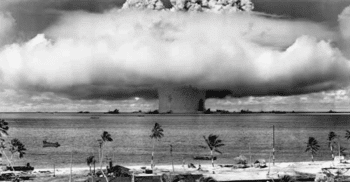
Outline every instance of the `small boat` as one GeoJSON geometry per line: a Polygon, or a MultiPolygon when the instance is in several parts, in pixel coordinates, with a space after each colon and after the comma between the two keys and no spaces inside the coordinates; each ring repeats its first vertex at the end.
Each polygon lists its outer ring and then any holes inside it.
{"type": "Polygon", "coordinates": [[[56,147],[56,148],[60,146],[61,145],[57,142],[53,143],[55,142],[47,142],[45,139],[43,142],[43,147],[56,147]]]}
{"type": "MultiPolygon", "coordinates": [[[[193,159],[196,160],[211,160],[212,158],[211,156],[193,156],[193,159]]],[[[218,157],[214,157],[213,156],[213,160],[216,160],[217,158],[218,157]]]]}

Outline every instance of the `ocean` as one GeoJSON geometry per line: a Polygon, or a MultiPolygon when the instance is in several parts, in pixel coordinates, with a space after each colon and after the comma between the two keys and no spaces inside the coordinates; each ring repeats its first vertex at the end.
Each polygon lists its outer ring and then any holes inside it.
{"type": "MultiPolygon", "coordinates": [[[[210,163],[210,161],[201,161],[193,160],[193,156],[210,154],[203,137],[212,134],[218,135],[225,145],[219,149],[223,154],[215,154],[218,159],[215,163],[226,164],[236,163],[234,158],[240,155],[245,155],[250,161],[250,155],[253,162],[258,159],[269,160],[272,151],[273,131],[271,127],[275,126],[275,154],[276,162],[288,162],[307,161],[311,160],[310,154],[305,152],[308,137],[315,137],[321,147],[315,156],[315,160],[331,160],[331,154],[327,142],[328,132],[333,131],[340,136],[340,146],[350,149],[350,142],[344,138],[346,130],[350,128],[350,114],[247,114],[213,115],[140,115],[133,114],[127,115],[116,115],[97,113],[80,114],[76,113],[0,113],[0,118],[4,119],[9,122],[9,136],[5,139],[9,141],[13,138],[17,138],[26,146],[27,150],[23,158],[14,157],[14,165],[22,165],[28,163],[35,167],[49,166],[54,164],[58,167],[68,167],[73,154],[73,166],[86,166],[86,158],[93,154],[98,161],[98,141],[104,131],[110,132],[113,142],[107,142],[104,146],[105,161],[112,160],[115,164],[130,165],[150,165],[152,148],[152,141],[150,137],[152,127],[157,121],[164,130],[164,136],[156,143],[154,160],[156,164],[171,164],[170,145],[173,145],[173,158],[175,164],[181,164],[184,160],[186,164],[191,163],[197,164],[202,163],[210,163]],[[57,148],[43,148],[43,143],[45,139],[50,142],[58,142],[62,145],[57,148]]],[[[1,163],[6,163],[5,159],[1,163]]]]}

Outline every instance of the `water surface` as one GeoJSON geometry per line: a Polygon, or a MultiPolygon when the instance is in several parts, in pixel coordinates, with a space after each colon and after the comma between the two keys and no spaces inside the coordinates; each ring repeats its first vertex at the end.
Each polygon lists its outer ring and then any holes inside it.
{"type": "Polygon", "coordinates": [[[115,141],[106,143],[104,147],[105,156],[121,164],[141,164],[148,165],[151,159],[152,141],[149,136],[155,122],[160,123],[164,130],[164,137],[156,143],[155,152],[155,164],[171,164],[169,148],[170,143],[174,146],[173,153],[175,163],[180,164],[183,160],[197,164],[200,161],[194,161],[191,156],[210,154],[209,149],[204,149],[205,143],[203,137],[213,133],[219,135],[225,145],[220,150],[222,154],[218,156],[218,163],[234,163],[234,158],[242,154],[249,158],[249,145],[250,143],[252,160],[264,158],[268,161],[272,148],[272,125],[275,126],[276,162],[290,161],[288,162],[310,160],[310,155],[305,153],[306,143],[309,136],[315,137],[321,146],[320,150],[315,157],[316,160],[327,160],[331,159],[330,151],[328,147],[327,136],[331,130],[341,135],[341,143],[346,149],[350,144],[344,137],[346,128],[350,130],[350,115],[346,114],[246,114],[224,115],[145,115],[141,117],[134,115],[110,115],[99,113],[80,114],[76,113],[0,113],[0,118],[8,120],[10,128],[8,139],[19,138],[25,145],[27,149],[24,159],[16,159],[16,164],[23,164],[29,162],[36,167],[55,164],[61,168],[69,165],[72,152],[74,165],[84,166],[87,157],[93,155],[98,158],[98,140],[103,131],[108,131],[115,141]],[[44,139],[61,143],[61,148],[43,148],[42,143],[44,139]],[[91,119],[91,116],[98,117],[100,119],[91,119]]]}

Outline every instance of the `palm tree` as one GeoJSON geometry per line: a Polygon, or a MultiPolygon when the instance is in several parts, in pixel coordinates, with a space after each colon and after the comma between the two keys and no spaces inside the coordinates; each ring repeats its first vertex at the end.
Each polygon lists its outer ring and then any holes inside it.
{"type": "Polygon", "coordinates": [[[345,138],[348,140],[350,139],[350,131],[348,130],[346,130],[345,138]]]}
{"type": "Polygon", "coordinates": [[[110,134],[106,131],[105,130],[101,136],[101,139],[98,140],[100,149],[100,167],[102,171],[103,154],[103,147],[105,143],[106,142],[110,142],[114,140],[112,139],[110,134]]]}
{"type": "Polygon", "coordinates": [[[8,135],[7,131],[9,130],[8,122],[4,121],[6,120],[0,119],[0,152],[1,150],[0,157],[2,157],[4,155],[6,158],[9,164],[13,171],[14,171],[14,169],[10,160],[6,154],[5,149],[7,149],[7,148],[4,137],[7,137],[8,135]]]}
{"type": "Polygon", "coordinates": [[[100,169],[103,175],[106,179],[107,182],[108,182],[108,178],[107,177],[104,173],[102,169],[103,155],[103,147],[105,143],[106,142],[110,142],[114,140],[112,139],[110,134],[106,131],[105,130],[101,136],[101,139],[98,140],[99,144],[100,152],[99,151],[100,155],[99,157],[100,161],[100,169]]]}
{"type": "Polygon", "coordinates": [[[89,156],[86,160],[87,164],[89,167],[90,174],[92,174],[91,168],[93,163],[94,164],[95,164],[95,160],[96,161],[94,157],[95,156],[89,156]]]}
{"type": "Polygon", "coordinates": [[[0,157],[3,155],[7,155],[3,152],[5,152],[4,150],[6,149],[4,137],[8,136],[8,132],[7,134],[8,128],[9,130],[8,124],[5,120],[1,119],[0,120],[0,148],[1,150],[0,157]]]}
{"type": "Polygon", "coordinates": [[[333,147],[336,142],[335,143],[335,138],[336,140],[337,136],[332,130],[330,133],[329,131],[328,138],[328,147],[330,147],[332,158],[333,160],[334,158],[333,147]]]}
{"type": "Polygon", "coordinates": [[[153,149],[152,151],[151,166],[153,172],[154,163],[153,158],[154,160],[154,155],[155,141],[158,140],[158,141],[164,136],[163,131],[163,130],[160,124],[156,123],[155,124],[153,128],[152,127],[152,132],[150,136],[151,139],[153,139],[153,149]]]}
{"type": "Polygon", "coordinates": [[[213,153],[214,151],[221,154],[223,153],[216,148],[218,148],[224,146],[224,143],[223,145],[222,140],[220,140],[218,135],[216,135],[210,134],[207,139],[204,135],[203,137],[209,148],[211,152],[212,165],[214,168],[214,160],[213,153]]]}
{"type": "Polygon", "coordinates": [[[11,140],[10,145],[10,149],[9,149],[11,153],[11,160],[13,156],[16,152],[17,153],[19,154],[19,158],[22,158],[24,156],[26,149],[24,145],[25,144],[23,144],[17,139],[15,138],[11,140]]]}
{"type": "Polygon", "coordinates": [[[307,143],[305,144],[307,144],[307,148],[306,148],[305,152],[310,152],[311,154],[312,162],[314,162],[314,156],[319,149],[321,147],[318,144],[317,140],[313,137],[309,137],[309,139],[307,143]]]}
{"type": "Polygon", "coordinates": [[[0,120],[0,136],[1,138],[4,137],[8,136],[8,132],[7,134],[8,128],[9,130],[8,124],[5,120],[1,119],[0,120]]]}
{"type": "Polygon", "coordinates": [[[346,147],[340,146],[340,154],[345,157],[347,156],[347,151],[346,153],[347,149],[345,148],[346,147]]]}

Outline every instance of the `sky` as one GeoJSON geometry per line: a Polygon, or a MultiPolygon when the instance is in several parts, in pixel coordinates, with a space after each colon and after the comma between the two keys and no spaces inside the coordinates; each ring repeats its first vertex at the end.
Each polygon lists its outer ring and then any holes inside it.
{"type": "MultiPolygon", "coordinates": [[[[350,64],[350,0],[252,0],[254,7],[253,12],[243,12],[231,13],[158,11],[121,9],[125,1],[113,0],[1,0],[0,8],[0,112],[71,111],[105,111],[117,109],[125,112],[154,110],[158,108],[157,87],[169,85],[191,85],[201,89],[230,94],[211,94],[204,105],[212,110],[219,109],[234,111],[245,109],[257,111],[282,110],[293,111],[350,111],[350,64]]],[[[163,1],[164,6],[169,9],[172,5],[169,1],[163,1]]]]}

